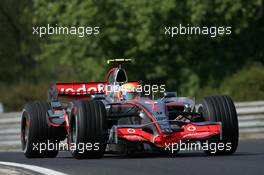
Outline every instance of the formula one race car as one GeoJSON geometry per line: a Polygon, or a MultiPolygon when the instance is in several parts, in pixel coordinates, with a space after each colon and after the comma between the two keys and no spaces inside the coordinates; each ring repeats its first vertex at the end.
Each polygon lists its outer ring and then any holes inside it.
{"type": "Polygon", "coordinates": [[[158,99],[152,99],[142,95],[142,84],[137,81],[128,81],[127,75],[125,71],[122,67],[123,64],[132,61],[129,59],[114,59],[107,62],[118,65],[110,69],[104,82],[58,83],[53,86],[49,91],[49,95],[48,102],[35,102],[26,104],[22,112],[21,127],[21,138],[22,148],[25,156],[29,158],[42,157],[56,157],[65,137],[67,141],[62,147],[70,151],[76,159],[89,158],[100,158],[106,153],[132,154],[139,152],[159,152],[163,154],[173,155],[180,150],[179,143],[195,143],[210,144],[204,151],[210,155],[227,155],[232,154],[236,151],[238,143],[238,123],[236,109],[231,99],[227,96],[212,96],[204,97],[199,105],[195,105],[194,100],[184,97],[177,97],[176,92],[165,92],[163,97],[158,99]],[[67,99],[59,101],[63,97],[67,99]],[[210,146],[212,143],[214,147],[210,146]]]}

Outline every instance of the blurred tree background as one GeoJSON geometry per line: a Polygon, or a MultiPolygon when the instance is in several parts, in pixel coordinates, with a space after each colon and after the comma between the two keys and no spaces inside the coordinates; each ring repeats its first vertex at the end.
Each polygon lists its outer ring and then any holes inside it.
{"type": "Polygon", "coordinates": [[[236,101],[259,100],[264,100],[264,23],[263,0],[189,0],[185,1],[177,0],[133,0],[109,0],[105,1],[99,0],[78,0],[64,1],[42,0],[0,0],[0,99],[4,104],[7,110],[20,110],[24,103],[33,100],[41,100],[46,98],[46,92],[49,86],[58,81],[90,81],[103,80],[107,68],[106,59],[118,57],[135,58],[135,64],[127,66],[129,79],[138,79],[150,82],[165,83],[168,90],[176,90],[181,96],[193,96],[200,98],[205,95],[218,94],[228,94],[236,101]],[[214,38],[200,35],[179,35],[172,38],[165,34],[164,26],[177,26],[180,24],[194,26],[232,26],[232,35],[221,35],[214,38]],[[47,24],[62,26],[100,26],[100,34],[82,37],[66,35],[47,35],[41,38],[32,34],[32,27],[39,26],[47,26],[47,24]]]}

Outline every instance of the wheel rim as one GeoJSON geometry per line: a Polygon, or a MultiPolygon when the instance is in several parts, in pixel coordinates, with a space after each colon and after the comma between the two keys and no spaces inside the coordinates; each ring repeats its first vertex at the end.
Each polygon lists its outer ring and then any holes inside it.
{"type": "Polygon", "coordinates": [[[70,138],[71,142],[72,143],[76,143],[77,141],[77,120],[76,122],[77,118],[77,114],[72,121],[71,127],[70,132],[71,130],[71,135],[70,133],[71,139],[70,138]]]}
{"type": "Polygon", "coordinates": [[[72,139],[75,144],[76,142],[76,137],[77,133],[76,129],[77,125],[76,127],[76,121],[74,119],[75,122],[74,123],[72,135],[72,139]]]}
{"type": "Polygon", "coordinates": [[[25,150],[26,150],[26,148],[28,144],[29,133],[30,125],[30,120],[28,115],[26,111],[24,111],[22,115],[22,120],[21,125],[22,123],[21,130],[21,135],[22,149],[25,150]]]}

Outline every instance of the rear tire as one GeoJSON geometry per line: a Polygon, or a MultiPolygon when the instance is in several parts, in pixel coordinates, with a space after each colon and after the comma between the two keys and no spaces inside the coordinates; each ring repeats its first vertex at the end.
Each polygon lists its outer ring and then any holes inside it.
{"type": "Polygon", "coordinates": [[[47,121],[46,114],[50,107],[49,103],[45,102],[33,102],[35,103],[30,103],[26,105],[25,106],[22,113],[21,124],[21,137],[22,149],[24,153],[24,155],[28,158],[52,158],[57,156],[59,150],[55,148],[55,144],[59,142],[56,137],[57,133],[61,132],[61,128],[53,127],[48,125],[47,121]],[[52,149],[51,145],[53,145],[55,149],[52,149]],[[41,146],[44,150],[40,151],[41,146]],[[47,148],[45,149],[43,148],[45,147],[47,148]],[[47,149],[49,146],[49,150],[47,149]]]}
{"type": "Polygon", "coordinates": [[[226,96],[207,96],[209,97],[204,97],[202,100],[201,105],[198,110],[198,112],[202,114],[202,115],[206,121],[212,121],[221,122],[222,126],[222,140],[214,141],[216,140],[208,140],[208,143],[224,143],[225,145],[229,145],[228,149],[221,150],[217,149],[212,151],[213,150],[206,150],[205,152],[210,155],[216,154],[217,155],[228,155],[232,154],[236,151],[238,143],[239,134],[238,125],[237,113],[233,102],[230,97],[226,96]]]}
{"type": "Polygon", "coordinates": [[[90,100],[92,101],[77,101],[73,109],[73,115],[70,116],[69,139],[69,144],[71,152],[74,158],[78,159],[93,158],[99,158],[103,157],[105,150],[107,142],[108,137],[107,119],[106,110],[104,104],[100,101],[90,100]]]}

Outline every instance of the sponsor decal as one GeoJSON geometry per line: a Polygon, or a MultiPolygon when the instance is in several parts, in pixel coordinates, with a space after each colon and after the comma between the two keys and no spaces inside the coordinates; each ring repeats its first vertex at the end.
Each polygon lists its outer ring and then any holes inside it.
{"type": "Polygon", "coordinates": [[[196,127],[194,126],[191,126],[187,127],[187,130],[190,131],[195,131],[196,129],[196,127]]]}
{"type": "Polygon", "coordinates": [[[98,93],[104,93],[105,91],[105,84],[101,83],[88,83],[86,84],[59,84],[57,85],[57,89],[59,93],[59,94],[76,95],[82,95],[98,93]]]}
{"type": "Polygon", "coordinates": [[[211,134],[210,132],[198,132],[196,133],[190,133],[183,136],[183,138],[190,137],[203,137],[207,136],[211,134]]]}
{"type": "Polygon", "coordinates": [[[139,136],[133,135],[125,135],[123,136],[122,137],[128,140],[136,140],[140,141],[147,140],[139,136]]]}
{"type": "Polygon", "coordinates": [[[135,129],[130,128],[126,130],[128,131],[127,132],[132,134],[136,132],[135,129]]]}

